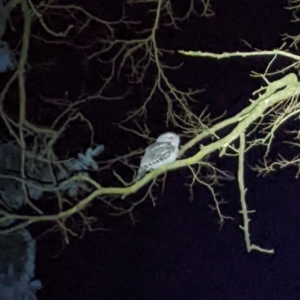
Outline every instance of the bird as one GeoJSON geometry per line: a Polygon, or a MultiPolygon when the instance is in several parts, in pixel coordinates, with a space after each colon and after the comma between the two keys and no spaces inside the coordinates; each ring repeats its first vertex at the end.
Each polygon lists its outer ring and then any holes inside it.
{"type": "Polygon", "coordinates": [[[168,164],[173,162],[177,159],[179,151],[180,139],[179,135],[173,132],[167,132],[160,135],[153,144],[149,145],[146,149],[140,163],[140,166],[134,181],[139,181],[143,177],[144,177],[147,172],[168,164]]]}

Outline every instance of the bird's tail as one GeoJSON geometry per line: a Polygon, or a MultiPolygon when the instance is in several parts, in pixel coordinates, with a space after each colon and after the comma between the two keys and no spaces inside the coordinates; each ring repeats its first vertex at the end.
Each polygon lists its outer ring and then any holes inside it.
{"type": "Polygon", "coordinates": [[[135,178],[134,177],[134,182],[138,181],[143,177],[144,177],[146,173],[146,169],[143,168],[139,168],[139,169],[135,178]]]}

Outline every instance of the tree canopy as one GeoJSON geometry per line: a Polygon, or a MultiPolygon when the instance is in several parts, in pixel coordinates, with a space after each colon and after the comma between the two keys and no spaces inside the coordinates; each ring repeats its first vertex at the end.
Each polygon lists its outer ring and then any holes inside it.
{"type": "MultiPolygon", "coordinates": [[[[168,172],[186,169],[183,185],[188,183],[192,198],[194,185],[204,185],[211,193],[213,208],[217,213],[221,224],[231,217],[222,213],[223,196],[218,193],[218,186],[229,181],[237,181],[243,221],[240,227],[244,232],[247,251],[256,250],[267,253],[274,253],[274,249],[266,249],[251,242],[250,235],[249,214],[253,212],[247,208],[247,184],[244,171],[248,168],[256,171],[258,175],[266,175],[278,169],[293,165],[298,175],[300,169],[297,151],[299,137],[298,122],[300,108],[298,98],[300,89],[298,74],[300,57],[297,53],[299,35],[283,34],[281,44],[272,50],[256,48],[243,39],[243,50],[215,52],[201,51],[196,44],[182,45],[179,40],[185,33],[185,25],[197,18],[216,18],[213,1],[207,0],[183,2],[167,0],[159,0],[97,1],[78,1],[64,0],[30,1],[12,0],[3,2],[0,14],[0,38],[9,45],[16,59],[16,69],[1,73],[0,113],[2,142],[10,142],[19,147],[22,153],[20,173],[17,177],[26,195],[27,206],[14,213],[6,205],[2,205],[0,223],[15,221],[14,225],[0,230],[3,235],[37,222],[52,222],[62,231],[66,242],[69,235],[80,234],[69,225],[74,221],[81,224],[80,230],[93,230],[94,215],[92,207],[95,201],[101,202],[107,213],[114,215],[129,215],[134,221],[134,208],[146,201],[152,201],[155,206],[157,190],[164,188],[168,172]],[[229,61],[258,59],[262,61],[260,70],[254,69],[250,75],[259,87],[238,112],[224,113],[214,116],[210,109],[202,100],[205,93],[209,93],[198,78],[186,85],[184,63],[188,60],[219,60],[221,64],[229,61]],[[46,189],[44,182],[37,184],[38,188],[52,193],[44,199],[33,201],[28,192],[28,173],[30,168],[35,168],[39,165],[28,158],[33,157],[47,165],[50,170],[65,168],[66,162],[77,154],[104,144],[105,150],[100,154],[96,172],[88,165],[89,174],[71,168],[66,174],[66,182],[86,182],[90,187],[86,190],[81,186],[77,194],[71,196],[58,184],[55,172],[51,173],[51,189],[46,189]],[[132,181],[144,148],[167,128],[181,135],[183,141],[177,161],[150,172],[141,180],[136,183],[132,181]],[[287,153],[271,154],[275,138],[279,131],[280,139],[287,141],[287,153]],[[236,169],[225,169],[218,166],[218,161],[228,158],[235,162],[236,169]],[[260,154],[249,166],[244,156],[257,148],[260,154]],[[108,116],[113,112],[117,117],[113,125],[108,116]]],[[[287,9],[291,11],[292,21],[299,21],[297,14],[300,1],[289,1],[287,9]]],[[[8,62],[7,50],[2,58],[3,65],[8,62]]],[[[12,178],[11,174],[0,174],[4,178],[12,178]]]]}

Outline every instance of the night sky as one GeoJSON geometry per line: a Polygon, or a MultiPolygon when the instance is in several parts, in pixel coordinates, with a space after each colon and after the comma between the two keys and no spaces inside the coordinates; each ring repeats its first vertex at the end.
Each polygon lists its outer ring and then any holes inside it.
{"type": "MultiPolygon", "coordinates": [[[[257,210],[251,217],[250,227],[252,242],[266,248],[274,248],[275,254],[271,255],[255,252],[247,253],[243,233],[239,226],[242,222],[237,181],[226,182],[215,190],[227,203],[221,206],[223,212],[235,219],[229,220],[220,229],[218,214],[209,207],[214,202],[206,187],[200,185],[194,186],[194,199],[190,201],[188,187],[188,170],[180,169],[169,173],[163,195],[157,187],[154,194],[158,197],[155,208],[149,198],[133,211],[134,225],[128,215],[114,217],[109,215],[99,200],[89,207],[89,213],[99,218],[96,225],[107,230],[86,233],[82,239],[71,238],[70,245],[63,245],[61,233],[42,235],[41,229],[52,224],[34,225],[29,229],[37,239],[36,277],[42,281],[44,288],[38,293],[39,299],[53,300],[68,299],[127,300],[135,299],[156,300],[207,300],[300,299],[300,207],[299,203],[300,187],[295,175],[297,170],[291,167],[263,178],[247,168],[245,181],[248,188],[247,198],[249,209],[257,210]]],[[[163,29],[158,36],[158,45],[171,50],[198,50],[218,53],[236,51],[271,50],[281,45],[281,33],[297,34],[300,25],[290,23],[292,13],[286,10],[287,1],[257,0],[246,0],[228,1],[212,1],[212,7],[216,14],[210,18],[200,18],[194,15],[180,24],[181,30],[163,29]],[[253,48],[248,47],[242,40],[246,40],[253,48]]],[[[218,116],[227,110],[228,116],[232,116],[246,106],[253,91],[262,85],[262,81],[250,77],[251,70],[263,73],[271,57],[238,58],[215,61],[211,59],[187,57],[175,53],[167,55],[166,62],[171,65],[185,63],[179,70],[168,72],[169,80],[180,88],[205,88],[206,92],[197,96],[198,102],[192,106],[199,112],[208,104],[212,116],[218,116]]],[[[41,105],[34,104],[39,94],[49,97],[63,97],[66,90],[70,99],[76,99],[84,87],[87,94],[95,94],[101,82],[101,68],[96,59],[84,63],[84,56],[101,47],[96,43],[93,49],[83,49],[33,39],[28,61],[37,65],[28,73],[29,117],[34,116],[38,110],[48,110],[41,105]],[[50,66],[36,67],[47,61],[51,61],[50,66]]],[[[132,150],[147,147],[147,141],[129,132],[125,132],[115,124],[126,118],[126,113],[144,102],[156,71],[151,68],[143,84],[132,84],[123,73],[105,92],[107,96],[124,95],[123,99],[112,101],[91,101],[82,106],[82,112],[90,119],[95,131],[95,142],[106,145],[106,152],[100,160],[114,158],[129,151],[124,143],[132,150]]],[[[149,108],[148,124],[153,138],[166,130],[164,97],[158,92],[149,108]]],[[[84,149],[89,141],[84,127],[75,124],[66,137],[74,152],[84,149]]],[[[106,8],[98,8],[95,1],[89,0],[86,7],[114,20],[120,13],[120,1],[105,1],[106,8]]],[[[227,157],[220,161],[217,153],[209,159],[236,174],[236,160],[227,157]]],[[[75,44],[87,43],[100,32],[84,31],[81,40],[76,36],[71,36],[75,44]]],[[[116,180],[99,172],[97,178],[104,186],[117,185],[116,180]]],[[[259,160],[259,150],[255,150],[246,156],[246,163],[253,164],[259,160]]],[[[137,11],[127,6],[127,14],[134,19],[144,15],[145,11],[137,11]]],[[[128,39],[135,34],[123,28],[117,32],[118,38],[128,39]]],[[[147,191],[145,187],[125,201],[137,201],[147,191]]],[[[283,150],[280,140],[276,140],[272,156],[283,150]]],[[[285,59],[278,59],[278,65],[282,67],[289,62],[285,59]]],[[[180,133],[180,129],[170,125],[168,129],[180,133]]],[[[175,6],[175,12],[186,8],[180,5],[175,6]]],[[[33,26],[33,34],[38,34],[39,30],[33,26]]],[[[138,166],[138,157],[131,162],[138,166]]],[[[6,34],[17,43],[11,33],[6,34]]],[[[122,167],[117,165],[117,169],[122,173],[122,167]]],[[[128,179],[134,174],[128,174],[128,179]]]]}

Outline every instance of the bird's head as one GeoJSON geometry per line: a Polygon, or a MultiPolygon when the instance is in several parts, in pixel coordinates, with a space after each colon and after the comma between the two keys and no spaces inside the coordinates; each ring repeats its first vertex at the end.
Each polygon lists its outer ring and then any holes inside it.
{"type": "Polygon", "coordinates": [[[167,132],[163,134],[162,134],[158,137],[156,141],[159,142],[167,143],[171,143],[173,146],[178,147],[179,147],[180,141],[180,136],[175,133],[171,132],[167,132]]]}

